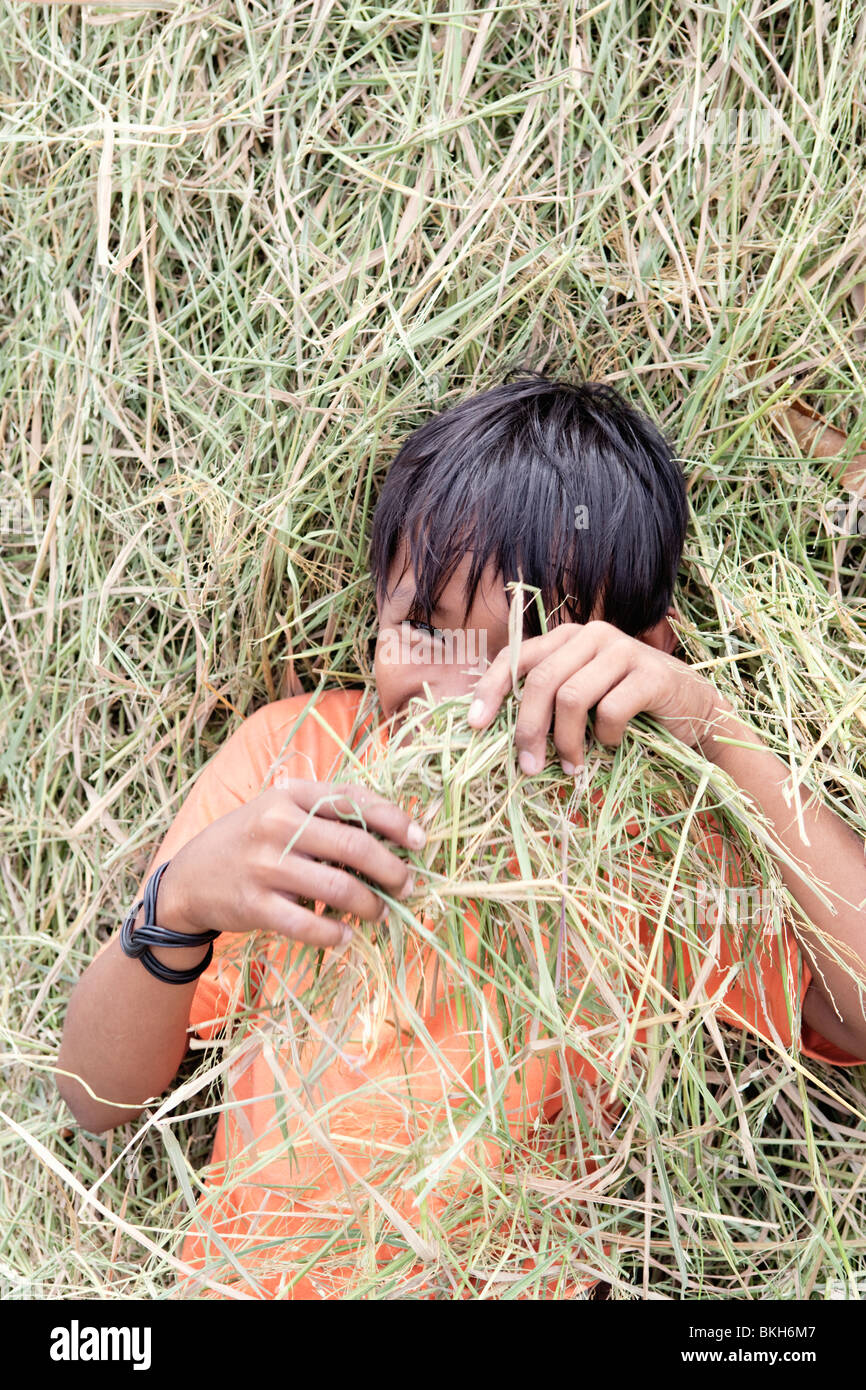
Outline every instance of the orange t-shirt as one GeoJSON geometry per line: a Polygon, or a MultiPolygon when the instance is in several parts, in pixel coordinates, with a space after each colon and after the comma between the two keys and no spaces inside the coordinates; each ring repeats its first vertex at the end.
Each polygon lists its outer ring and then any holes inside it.
{"type": "MultiPolygon", "coordinates": [[[[477,1182],[477,1169],[497,1169],[501,1150],[490,1139],[457,1134],[460,1106],[496,1077],[497,1052],[460,1009],[422,944],[406,962],[402,998],[422,1001],[407,1013],[396,999],[369,998],[356,1014],[354,1034],[328,1040],[328,1017],[306,1021],[298,1000],[304,981],[292,972],[314,969],[316,954],[280,937],[225,933],[216,941],[214,960],[198,981],[189,1026],[202,1039],[213,1040],[238,1009],[249,1009],[256,1023],[229,1069],[208,1177],[180,1258],[199,1274],[183,1278],[177,1291],[184,1297],[212,1297],[211,1281],[236,1289],[239,1297],[311,1299],[346,1296],[379,1235],[377,1258],[391,1260],[405,1254],[404,1270],[424,1294],[424,1269],[436,1267],[436,1219],[477,1182]],[[417,1203],[419,1171],[438,1175],[417,1203]],[[409,1020],[420,1015],[430,1039],[426,1044],[409,1020]],[[444,1116],[451,1117],[450,1136],[441,1141],[444,1116]]],[[[333,691],[276,701],[247,718],[207,765],[181,808],[151,864],[163,863],[206,826],[267,789],[278,775],[324,781],[336,778],[344,748],[357,744],[370,719],[358,716],[364,691],[333,691]]],[[[811,973],[791,932],[780,945],[776,936],[725,991],[717,1017],[789,1049],[795,1037],[811,973]]],[[[539,1047],[500,1088],[498,1107],[511,1133],[538,1139],[539,1124],[562,1108],[558,1050],[539,1047]]],[[[799,1050],[808,1057],[845,1066],[859,1063],[804,1025],[799,1050]]],[[[364,964],[353,946],[329,964],[364,1001],[364,964]]],[[[705,981],[705,997],[718,992],[735,957],[722,936],[716,964],[705,981]]],[[[465,915],[464,959],[477,964],[477,920],[470,908],[465,915]]],[[[587,1056],[568,1053],[568,1071],[592,1084],[598,1077],[587,1056]]],[[[718,861],[736,858],[717,835],[707,841],[718,861]]],[[[684,1000],[688,990],[677,978],[673,992],[684,1000]]],[[[683,949],[687,984],[691,965],[683,949]]]]}

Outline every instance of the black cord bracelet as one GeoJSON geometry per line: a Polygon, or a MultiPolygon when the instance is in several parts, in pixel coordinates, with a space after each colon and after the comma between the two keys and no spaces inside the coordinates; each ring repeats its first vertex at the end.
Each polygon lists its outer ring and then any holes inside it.
{"type": "Polygon", "coordinates": [[[127,956],[139,959],[148,972],[163,982],[181,984],[193,982],[206,970],[213,957],[213,941],[221,934],[213,929],[194,936],[159,926],[156,922],[157,895],[160,881],[171,860],[168,860],[153,872],[145,886],[144,897],[133,905],[124,921],[120,935],[121,948],[127,956]],[[206,956],[197,965],[185,970],[177,970],[163,964],[151,951],[152,946],[190,949],[208,943],[206,956]],[[144,905],[144,923],[134,932],[134,924],[141,906],[144,905]]]}

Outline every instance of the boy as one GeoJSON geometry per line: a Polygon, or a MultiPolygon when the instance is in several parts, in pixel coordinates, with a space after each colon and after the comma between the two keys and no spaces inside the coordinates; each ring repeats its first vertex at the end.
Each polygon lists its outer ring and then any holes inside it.
{"type": "MultiPolygon", "coordinates": [[[[408,438],[391,466],[377,510],[371,544],[379,623],[374,671],[382,728],[399,726],[411,698],[429,686],[436,700],[474,691],[469,722],[484,728],[510,688],[507,582],[520,578],[540,589],[552,627],[542,636],[534,606],[526,612],[518,673],[526,678],[515,734],[521,769],[530,777],[544,765],[548,733],[567,773],[580,773],[588,711],[601,742],[617,744],[628,721],[643,710],[730,774],[766,816],[779,843],[781,875],[803,911],[798,968],[789,969],[796,942],[761,957],[761,979],[728,990],[721,1016],[789,1047],[795,1039],[789,1020],[802,1010],[801,1048],[808,1056],[849,1066],[866,1057],[866,1022],[857,984],[819,941],[815,927],[862,972],[866,955],[866,860],[863,843],[825,806],[803,806],[804,843],[784,790],[789,771],[738,718],[710,682],[676,658],[670,604],[684,540],[687,510],[682,472],[659,431],[608,388],[590,382],[577,386],[528,371],[433,418],[408,438]],[[834,912],[788,866],[791,857],[817,876],[832,862],[834,912]],[[481,666],[442,657],[444,633],[473,634],[481,666]]],[[[336,949],[335,989],[353,970],[363,986],[363,935],[344,918],[376,921],[383,901],[357,874],[396,898],[413,888],[397,848],[419,849],[425,834],[406,812],[363,789],[330,782],[343,745],[354,746],[372,720],[363,691],[331,691],[305,720],[306,695],[269,704],[244,722],[201,775],[149,867],[169,863],[159,886],[157,922],[190,937],[189,948],[153,947],[158,963],[193,974],[203,960],[202,933],[221,931],[216,958],[196,980],[165,983],[110,940],[87,970],[73,993],[59,1059],[61,1092],[82,1125],[97,1131],[131,1119],[171,1082],[188,1045],[188,1028],[212,1039],[245,995],[257,1007],[280,1008],[294,942],[336,949]],[[259,933],[251,980],[246,980],[238,949],[247,933],[259,933]],[[299,898],[324,904],[330,915],[311,912],[299,898]]],[[[209,1188],[182,1256],[187,1268],[207,1268],[195,1291],[309,1298],[340,1294],[352,1281],[352,1254],[327,1266],[329,1215],[352,1210],[372,1165],[406,1145],[406,1085],[435,1123],[447,1103],[439,1073],[405,1027],[377,1021],[375,1000],[358,1015],[356,1034],[327,1055],[327,1020],[309,1020],[312,1037],[323,1042],[313,1082],[295,1048],[276,1054],[265,1033],[230,1073],[209,1188]]],[[[558,1088],[554,1072],[537,1061],[504,1098],[510,1124],[526,1125],[550,1116],[558,1088]]],[[[459,1090],[477,1057],[480,1040],[435,1006],[425,1022],[459,1090]]],[[[390,1224],[422,1259],[430,1253],[405,1213],[390,1207],[390,1224]]],[[[430,988],[429,959],[418,958],[408,975],[430,988]]],[[[478,949],[469,923],[467,955],[478,949]]]]}

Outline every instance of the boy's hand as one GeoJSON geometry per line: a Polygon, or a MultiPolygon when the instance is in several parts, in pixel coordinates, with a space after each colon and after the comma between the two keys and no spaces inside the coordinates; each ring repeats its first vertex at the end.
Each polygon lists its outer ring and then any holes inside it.
{"type": "MultiPolygon", "coordinates": [[[[586,624],[561,624],[544,635],[522,641],[516,674],[526,676],[515,733],[521,769],[531,775],[544,766],[547,734],[552,725],[554,742],[567,774],[583,765],[587,713],[595,706],[594,733],[604,745],[620,744],[627,722],[640,712],[649,713],[686,744],[696,748],[709,741],[713,719],[732,708],[710,682],[676,658],[626,634],[607,622],[593,621],[586,624]]],[[[512,684],[507,646],[498,653],[476,685],[468,719],[471,727],[484,728],[491,721],[512,684]]]]}
{"type": "Polygon", "coordinates": [[[159,888],[157,915],[162,925],[194,934],[210,929],[235,933],[268,930],[317,947],[336,946],[351,938],[351,926],[301,905],[298,898],[323,902],[339,912],[372,921],[382,917],[384,901],[354,874],[353,869],[379,885],[392,897],[406,896],[412,888],[410,867],[383,843],[383,839],[416,851],[424,843],[425,831],[396,805],[361,786],[294,779],[268,790],[207,826],[174,855],[159,888]]]}

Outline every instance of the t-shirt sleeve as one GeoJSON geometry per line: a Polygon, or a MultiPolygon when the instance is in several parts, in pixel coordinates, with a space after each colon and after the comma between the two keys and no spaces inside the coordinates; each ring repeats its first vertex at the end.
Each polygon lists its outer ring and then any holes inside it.
{"type": "MultiPolygon", "coordinates": [[[[362,693],[334,689],[313,697],[303,694],[267,704],[243,720],[201,771],[150,863],[135,898],[140,899],[150,874],[214,821],[252,800],[282,775],[303,779],[328,780],[338,766],[344,741],[349,738],[362,693]],[[315,703],[316,715],[312,717],[309,710],[315,703]]],[[[215,940],[213,960],[199,978],[192,1002],[189,1027],[201,1038],[211,1039],[240,1011],[256,1006],[275,943],[257,934],[224,932],[215,940]]]]}
{"type": "MultiPolygon", "coordinates": [[[[152,861],[144,880],[158,865],[175,856],[181,848],[205,828],[257,796],[267,783],[273,706],[265,706],[246,718],[235,730],[206,765],[185,800],[152,861]]],[[[213,961],[198,979],[191,1007],[189,1029],[204,1039],[214,1038],[239,1011],[254,1006],[261,986],[262,966],[251,949],[248,934],[224,932],[215,940],[213,961]]]]}
{"type": "MultiPolygon", "coordinates": [[[[734,849],[716,830],[705,828],[701,837],[708,861],[719,866],[714,883],[704,883],[704,892],[694,899],[700,923],[697,929],[711,946],[716,962],[705,978],[705,991],[708,995],[724,987],[726,978],[735,972],[722,997],[717,1017],[787,1049],[794,1048],[809,1058],[839,1066],[864,1065],[864,1059],[855,1057],[823,1037],[802,1019],[803,1001],[812,981],[812,972],[790,923],[771,912],[764,889],[744,882],[741,863],[734,849]]],[[[687,972],[692,978],[699,962],[692,961],[687,972]]],[[[691,979],[680,982],[680,993],[689,984],[691,979]]]]}
{"type": "MultiPolygon", "coordinates": [[[[308,697],[300,696],[266,705],[247,717],[216,752],[198,776],[153,857],[139,885],[135,901],[141,898],[148,878],[158,866],[174,857],[190,840],[216,820],[250,801],[267,786],[273,773],[274,753],[281,745],[273,733],[291,727],[294,715],[301,713],[308,697]]],[[[199,978],[191,1007],[189,1028],[203,1038],[213,1038],[238,1011],[253,1006],[260,989],[264,966],[251,948],[247,933],[223,933],[215,940],[213,960],[199,978]]]]}
{"type": "MultiPolygon", "coordinates": [[[[183,825],[184,843],[216,820],[250,801],[264,790],[270,780],[272,735],[276,714],[295,702],[285,701],[275,705],[265,706],[244,720],[215,755],[196,784],[177,820],[191,803],[190,820],[183,825]]],[[[213,1039],[239,1012],[254,1008],[260,994],[265,968],[266,943],[245,933],[224,932],[214,943],[214,954],[211,963],[198,979],[190,1011],[189,1027],[200,1039],[213,1039]]]]}

